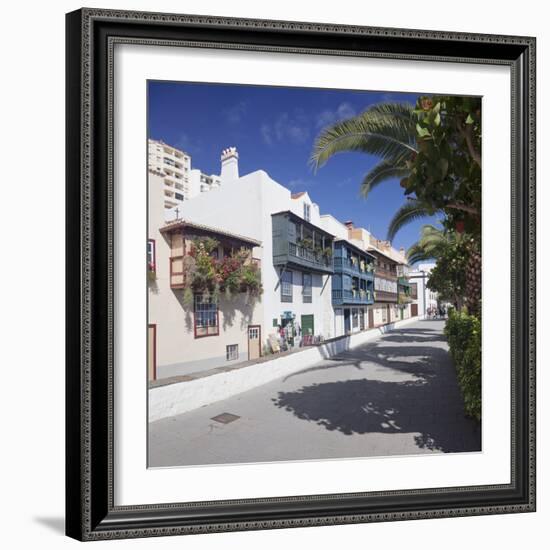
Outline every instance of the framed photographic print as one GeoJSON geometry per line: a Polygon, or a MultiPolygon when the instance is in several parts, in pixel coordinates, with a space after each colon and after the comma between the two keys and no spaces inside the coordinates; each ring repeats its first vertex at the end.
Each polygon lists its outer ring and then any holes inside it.
{"type": "Polygon", "coordinates": [[[67,535],[82,540],[91,540],[534,511],[535,507],[535,38],[87,9],[67,14],[67,535]]]}

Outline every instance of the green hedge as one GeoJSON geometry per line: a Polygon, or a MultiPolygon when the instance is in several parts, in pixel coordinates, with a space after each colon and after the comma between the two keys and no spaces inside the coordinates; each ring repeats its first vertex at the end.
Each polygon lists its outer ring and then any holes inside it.
{"type": "Polygon", "coordinates": [[[463,312],[450,311],[444,332],[449,344],[450,352],[455,364],[459,383],[464,400],[466,413],[480,421],[481,417],[481,324],[478,318],[463,312]]]}

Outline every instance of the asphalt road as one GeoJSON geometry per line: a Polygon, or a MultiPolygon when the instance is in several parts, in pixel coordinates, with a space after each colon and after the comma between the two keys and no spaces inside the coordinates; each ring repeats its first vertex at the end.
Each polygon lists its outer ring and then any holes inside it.
{"type": "Polygon", "coordinates": [[[181,415],[153,422],[149,426],[149,467],[260,462],[288,460],[405,455],[424,453],[472,452],[481,450],[481,431],[478,423],[464,416],[463,404],[454,369],[443,334],[444,321],[422,320],[381,336],[376,340],[293,374],[230,398],[181,415]],[[226,424],[212,418],[225,413],[239,417],[226,424]]]}

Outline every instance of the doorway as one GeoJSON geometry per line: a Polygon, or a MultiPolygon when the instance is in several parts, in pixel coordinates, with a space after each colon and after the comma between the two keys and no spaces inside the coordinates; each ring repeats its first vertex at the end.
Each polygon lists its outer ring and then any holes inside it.
{"type": "Polygon", "coordinates": [[[251,360],[258,359],[261,355],[261,351],[260,347],[261,343],[261,335],[260,337],[261,330],[260,325],[248,325],[248,359],[251,360]]]}
{"type": "Polygon", "coordinates": [[[148,327],[147,358],[148,356],[148,381],[156,380],[157,376],[156,353],[156,325],[151,323],[148,327]]]}
{"type": "Polygon", "coordinates": [[[312,336],[315,334],[314,329],[314,315],[301,315],[301,324],[302,336],[312,336]]]}
{"type": "Polygon", "coordinates": [[[350,309],[344,309],[344,333],[348,335],[351,331],[351,318],[350,309]]]}

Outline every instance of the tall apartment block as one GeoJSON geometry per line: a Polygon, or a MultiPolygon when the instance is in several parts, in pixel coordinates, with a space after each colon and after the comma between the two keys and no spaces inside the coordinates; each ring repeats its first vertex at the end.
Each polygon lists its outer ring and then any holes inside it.
{"type": "Polygon", "coordinates": [[[221,178],[217,175],[209,175],[191,167],[191,156],[187,153],[160,140],[148,139],[148,172],[161,176],[162,180],[159,191],[164,196],[164,208],[169,209],[179,206],[185,201],[221,185],[221,178]]]}

